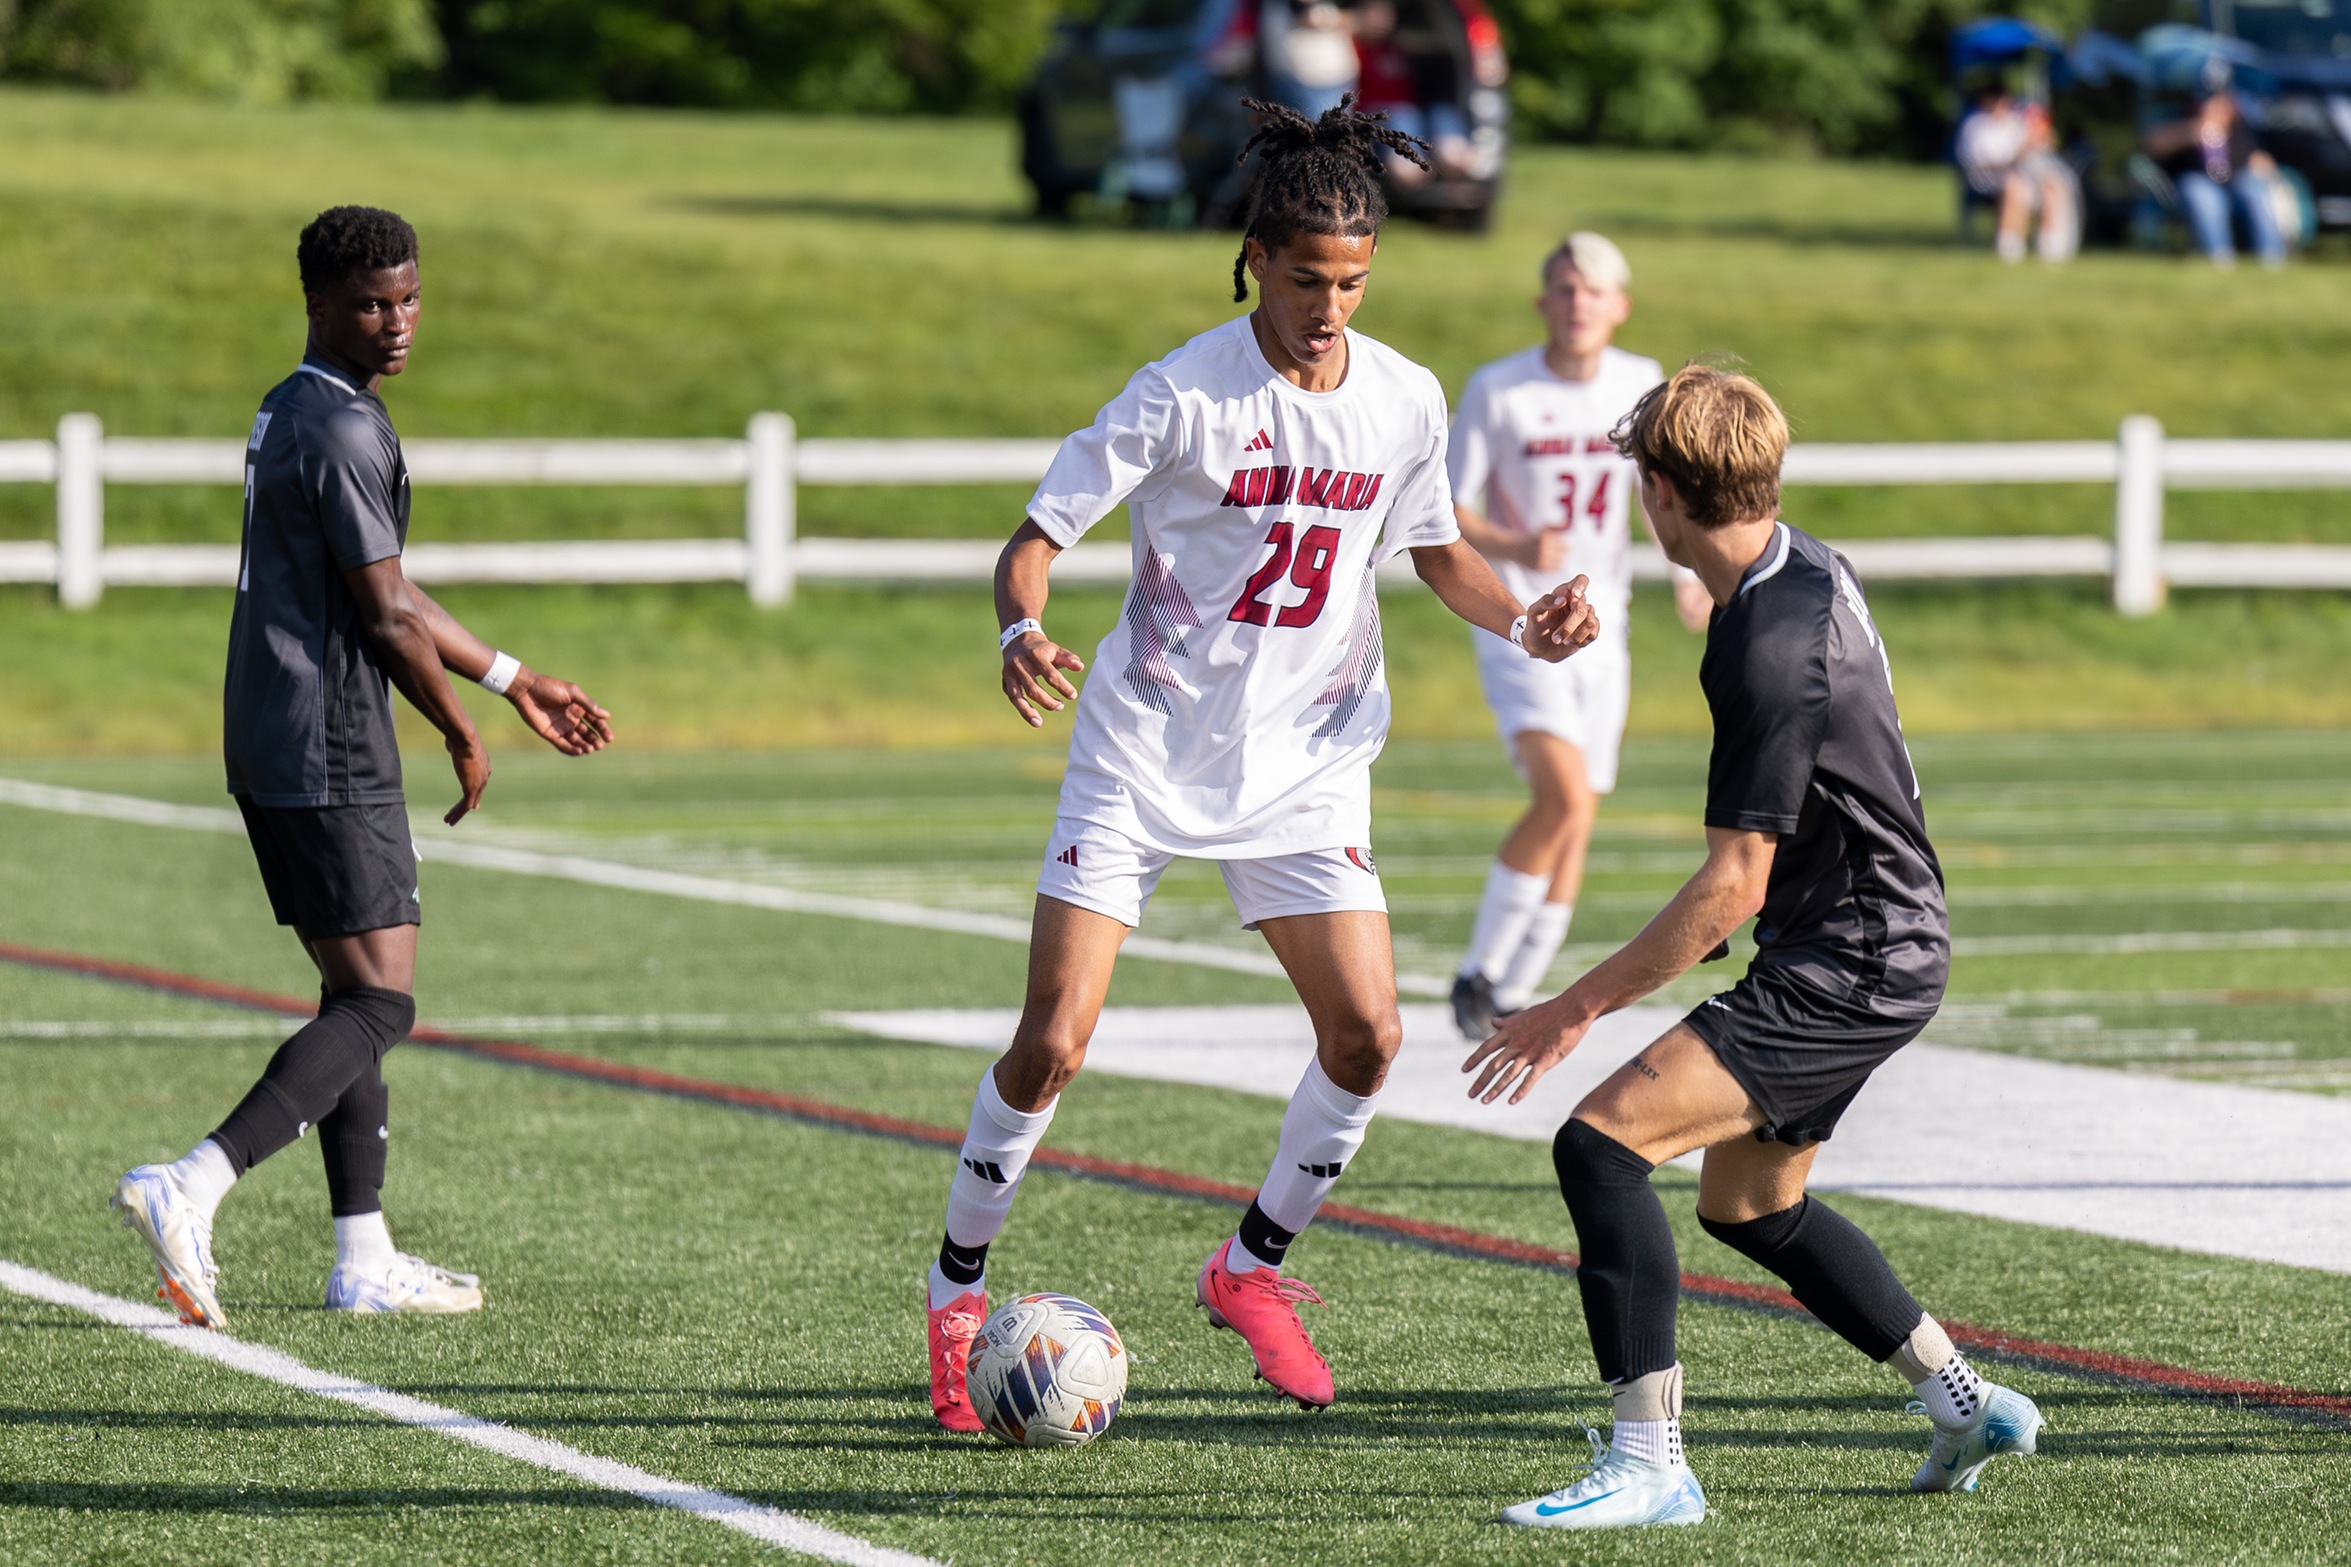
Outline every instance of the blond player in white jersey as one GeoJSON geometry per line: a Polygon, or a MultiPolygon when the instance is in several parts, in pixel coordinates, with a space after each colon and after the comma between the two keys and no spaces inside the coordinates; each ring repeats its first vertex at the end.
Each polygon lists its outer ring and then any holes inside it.
{"type": "Polygon", "coordinates": [[[982,1079],[949,1193],[943,1245],[928,1278],[933,1411],[949,1430],[980,1429],[964,1388],[969,1345],[987,1311],[984,1262],[1062,1089],[1080,1067],[1122,943],[1175,855],[1218,861],[1242,925],[1262,932],[1311,1014],[1318,1049],[1287,1111],[1270,1173],[1233,1237],[1209,1254],[1195,1287],[1212,1325],[1239,1331],[1266,1381],[1307,1408],[1333,1402],[1332,1376],[1295,1314],[1314,1292],[1280,1273],[1289,1243],[1307,1226],[1362,1140],[1401,1033],[1384,899],[1370,850],[1369,767],[1383,745],[1389,717],[1373,566],[1408,549],[1419,575],[1452,610],[1534,658],[1564,659],[1596,634],[1578,584],[1525,608],[1458,537],[1445,470],[1445,400],[1432,374],[1346,325],[1363,293],[1383,212],[1380,149],[1419,155],[1420,145],[1343,106],[1313,123],[1288,110],[1252,105],[1267,121],[1253,144],[1265,153],[1235,280],[1236,300],[1256,278],[1260,305],[1140,371],[1092,424],[1065,441],[997,568],[1005,694],[1029,724],[1077,699],[1069,765],[1038,888],[1025,1009],[1008,1051],[982,1079]],[[1043,631],[1050,562],[1123,502],[1130,507],[1135,571],[1121,623],[1104,639],[1081,697],[1066,677],[1085,665],[1043,631]]]}
{"type": "MultiPolygon", "coordinates": [[[[1463,1036],[1478,1042],[1532,998],[1568,933],[1600,796],[1613,791],[1631,691],[1628,625],[1632,569],[1631,515],[1639,512],[1635,472],[1609,441],[1610,430],[1663,375],[1657,362],[1613,347],[1613,335],[1630,315],[1629,268],[1619,247],[1595,232],[1571,233],[1545,260],[1536,308],[1547,328],[1546,342],[1481,368],[1471,377],[1451,433],[1448,464],[1461,535],[1487,558],[1507,588],[1529,602],[1572,577],[1585,577],[1602,632],[1595,647],[1567,664],[1536,663],[1481,628],[1470,632],[1484,691],[1511,759],[1529,785],[1532,803],[1506,837],[1491,868],[1451,997],[1463,1036]]],[[[1685,625],[1703,631],[1709,609],[1702,586],[1676,568],[1675,599],[1685,625]]]]}

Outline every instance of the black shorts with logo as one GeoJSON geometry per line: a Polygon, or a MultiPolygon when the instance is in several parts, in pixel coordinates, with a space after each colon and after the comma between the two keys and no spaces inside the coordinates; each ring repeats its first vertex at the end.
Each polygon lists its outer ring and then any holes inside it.
{"type": "Polygon", "coordinates": [[[1822,989],[1778,966],[1756,965],[1731,989],[1701,1004],[1684,1018],[1767,1117],[1758,1138],[1800,1146],[1826,1140],[1871,1073],[1918,1035],[1932,1018],[1934,1008],[1882,1011],[1822,989]]]}
{"type": "Polygon", "coordinates": [[[236,797],[276,920],[306,939],[348,935],[370,930],[422,923],[417,863],[404,805],[398,802],[324,807],[267,807],[236,797]]]}

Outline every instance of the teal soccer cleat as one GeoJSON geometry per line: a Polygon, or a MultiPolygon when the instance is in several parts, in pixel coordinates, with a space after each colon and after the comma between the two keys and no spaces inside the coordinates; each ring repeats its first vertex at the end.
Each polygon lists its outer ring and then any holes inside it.
{"type": "MultiPolygon", "coordinates": [[[[2028,1457],[2036,1452],[2037,1435],[2046,1422],[2034,1402],[2023,1394],[1997,1384],[1984,1383],[1982,1402],[1972,1422],[1952,1430],[1935,1424],[1931,1451],[1912,1479],[1913,1492],[1973,1492],[1985,1466],[1996,1457],[2011,1454],[2028,1457]]],[[[1926,1413],[1925,1404],[1915,1401],[1906,1406],[1911,1413],[1926,1413]]]]}
{"type": "Polygon", "coordinates": [[[1622,1528],[1655,1525],[1695,1525],[1706,1517],[1706,1503],[1698,1482],[1686,1463],[1658,1464],[1617,1454],[1587,1427],[1586,1433],[1592,1445],[1592,1469],[1586,1477],[1550,1494],[1506,1509],[1501,1520],[1515,1526],[1564,1529],[1622,1528]]]}

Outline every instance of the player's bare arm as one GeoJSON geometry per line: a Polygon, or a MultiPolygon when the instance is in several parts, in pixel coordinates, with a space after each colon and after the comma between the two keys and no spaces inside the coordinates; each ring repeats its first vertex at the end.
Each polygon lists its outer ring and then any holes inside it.
{"type": "Polygon", "coordinates": [[[1040,626],[1047,599],[1049,568],[1062,549],[1031,520],[1024,520],[1000,555],[995,576],[995,599],[1000,627],[1029,627],[1003,641],[1002,689],[1014,709],[1031,727],[1042,727],[1042,710],[1058,712],[1078,694],[1064,672],[1082,672],[1085,666],[1079,655],[1046,637],[1040,626]]]}
{"type": "Polygon", "coordinates": [[[1458,617],[1507,640],[1523,612],[1526,619],[1522,644],[1531,657],[1558,663],[1598,637],[1597,614],[1585,600],[1586,579],[1580,576],[1539,598],[1534,605],[1523,608],[1498,579],[1481,553],[1463,539],[1446,544],[1414,547],[1411,552],[1416,573],[1458,617]]]}
{"type": "Polygon", "coordinates": [[[1505,1020],[1498,1032],[1470,1053],[1462,1071],[1479,1073],[1469,1092],[1489,1104],[1508,1091],[1510,1103],[1519,1103],[1544,1075],[1572,1052],[1598,1017],[1635,1003],[1694,967],[1762,908],[1777,841],[1772,833],[1708,828],[1708,859],[1640,933],[1558,996],[1505,1020]]]}
{"type": "Polygon", "coordinates": [[[1500,521],[1488,517],[1475,508],[1457,499],[1453,510],[1463,538],[1489,560],[1508,560],[1546,574],[1564,567],[1569,557],[1568,532],[1563,528],[1527,529],[1517,524],[1513,504],[1498,485],[1488,491],[1488,503],[1500,516],[1500,521]]]}
{"type": "Polygon", "coordinates": [[[452,825],[478,806],[492,774],[489,759],[470,717],[452,688],[429,622],[403,574],[397,557],[389,557],[343,573],[344,581],[359,610],[361,630],[394,686],[443,736],[462,792],[460,801],[443,818],[452,825]]]}
{"type": "MultiPolygon", "coordinates": [[[[583,756],[600,749],[614,738],[609,712],[593,701],[578,685],[536,670],[518,661],[502,693],[532,731],[565,756],[583,756]]],[[[406,586],[425,617],[443,666],[450,672],[477,683],[492,672],[498,652],[461,624],[412,580],[406,586]]]]}

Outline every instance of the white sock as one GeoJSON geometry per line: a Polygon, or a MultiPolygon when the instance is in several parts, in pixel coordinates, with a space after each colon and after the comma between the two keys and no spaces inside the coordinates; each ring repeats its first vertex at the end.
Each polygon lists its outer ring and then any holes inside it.
{"type": "Polygon", "coordinates": [[[397,1256],[381,1210],[372,1213],[336,1218],[334,1224],[337,1265],[364,1270],[385,1267],[397,1256]]]}
{"type": "Polygon", "coordinates": [[[1023,1172],[1052,1119],[1057,1098],[1035,1112],[1017,1111],[1001,1099],[992,1066],[982,1077],[948,1197],[945,1226],[947,1236],[959,1247],[981,1247],[993,1242],[1003,1227],[1023,1172]]]}
{"type": "Polygon", "coordinates": [[[1504,973],[1523,942],[1530,922],[1548,894],[1550,876],[1522,874],[1498,859],[1491,865],[1470,941],[1459,971],[1464,975],[1479,975],[1495,980],[1504,973]]]}
{"type": "Polygon", "coordinates": [[[1956,1430],[1973,1420],[1983,1401],[1984,1381],[1958,1352],[1932,1315],[1923,1315],[1918,1326],[1888,1359],[1913,1385],[1914,1393],[1926,1406],[1931,1419],[1939,1426],[1956,1430]]]}
{"type": "MultiPolygon", "coordinates": [[[[1286,1111],[1275,1156],[1255,1202],[1271,1222],[1294,1236],[1310,1224],[1347,1164],[1362,1145],[1379,1096],[1357,1096],[1337,1087],[1317,1059],[1310,1061],[1286,1111]]],[[[1238,1274],[1280,1265],[1280,1259],[1257,1256],[1236,1239],[1227,1254],[1227,1267],[1238,1274]]]]}
{"type": "Polygon", "coordinates": [[[1610,1443],[1612,1451],[1653,1464],[1669,1466],[1684,1463],[1679,1420],[1681,1411],[1683,1372],[1678,1361],[1673,1367],[1612,1385],[1614,1413],[1610,1443]]]}
{"type": "Polygon", "coordinates": [[[972,1291],[985,1291],[985,1275],[968,1284],[956,1283],[945,1276],[935,1259],[928,1274],[928,1303],[931,1310],[941,1309],[963,1295],[972,1291]]]}
{"type": "Polygon", "coordinates": [[[239,1176],[229,1156],[220,1145],[208,1137],[179,1160],[165,1167],[178,1189],[210,1218],[239,1176]]]}
{"type": "Polygon", "coordinates": [[[1530,1003],[1543,985],[1550,966],[1564,942],[1572,921],[1573,904],[1544,902],[1530,919],[1523,940],[1500,978],[1494,982],[1494,1001],[1498,1012],[1517,1012],[1530,1003]]]}

